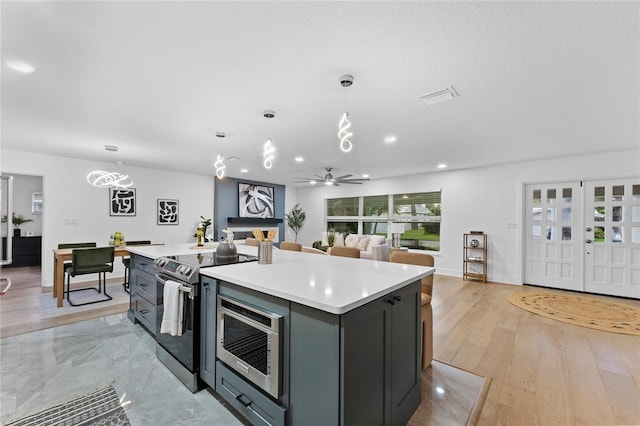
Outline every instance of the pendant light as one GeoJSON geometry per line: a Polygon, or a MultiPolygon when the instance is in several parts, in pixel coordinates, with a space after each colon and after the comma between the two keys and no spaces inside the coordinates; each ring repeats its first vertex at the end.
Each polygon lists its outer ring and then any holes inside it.
{"type": "MultiPolygon", "coordinates": [[[[127,174],[122,174],[118,172],[111,172],[99,170],[94,170],[87,175],[87,180],[89,184],[99,188],[108,188],[110,187],[120,189],[131,187],[134,184],[127,174]]],[[[114,153],[118,151],[118,146],[106,145],[104,147],[107,152],[114,153]]]]}
{"type": "Polygon", "coordinates": [[[215,161],[214,166],[216,169],[216,176],[220,179],[224,178],[224,171],[226,167],[226,166],[224,162],[225,158],[221,155],[217,154],[217,160],[215,161]]]}
{"type": "MultiPolygon", "coordinates": [[[[265,143],[263,147],[263,166],[267,169],[271,169],[273,165],[273,160],[275,156],[275,148],[273,144],[272,140],[270,136],[270,127],[268,124],[268,134],[269,136],[265,143]]],[[[275,117],[275,112],[271,110],[265,110],[262,115],[269,120],[275,117]]]]}
{"type": "Polygon", "coordinates": [[[345,105],[344,112],[339,122],[339,127],[338,136],[340,140],[340,148],[343,152],[347,152],[352,151],[353,145],[349,138],[354,135],[350,130],[351,126],[351,122],[347,110],[347,103],[346,88],[351,86],[353,84],[354,78],[352,75],[344,75],[339,78],[339,82],[341,86],[345,88],[345,105]]]}

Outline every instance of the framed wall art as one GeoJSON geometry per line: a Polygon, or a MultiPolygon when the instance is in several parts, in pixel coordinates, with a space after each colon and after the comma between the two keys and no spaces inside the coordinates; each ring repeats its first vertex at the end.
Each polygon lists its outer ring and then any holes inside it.
{"type": "Polygon", "coordinates": [[[238,217],[243,218],[274,218],[274,187],[244,183],[238,183],[238,217]]]}
{"type": "Polygon", "coordinates": [[[136,190],[132,188],[121,189],[111,188],[109,189],[110,205],[110,216],[136,216],[136,190]]]}
{"type": "Polygon", "coordinates": [[[179,200],[169,199],[157,199],[157,225],[179,225],[179,200]]]}

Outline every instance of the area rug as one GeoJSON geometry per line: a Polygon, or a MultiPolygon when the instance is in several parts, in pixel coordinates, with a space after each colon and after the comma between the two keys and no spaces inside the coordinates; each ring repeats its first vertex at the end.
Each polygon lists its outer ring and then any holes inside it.
{"type": "Polygon", "coordinates": [[[36,414],[8,423],[7,426],[20,426],[87,425],[102,425],[123,426],[130,425],[129,421],[121,405],[118,397],[113,387],[109,386],[98,390],[80,398],[55,406],[36,414]]]}
{"type": "MultiPolygon", "coordinates": [[[[40,310],[42,319],[50,318],[83,312],[115,305],[129,304],[129,294],[125,292],[123,286],[119,283],[107,284],[107,292],[113,299],[99,303],[77,306],[71,306],[66,299],[63,299],[63,307],[57,308],[57,299],[53,297],[51,292],[42,293],[40,297],[40,310]]],[[[104,295],[98,293],[92,290],[71,293],[72,300],[77,303],[84,303],[104,299],[104,295]]],[[[94,285],[91,282],[86,285],[94,285]]]]}
{"type": "Polygon", "coordinates": [[[526,293],[515,293],[508,296],[508,300],[514,305],[527,311],[567,323],[589,328],[616,333],[640,336],[640,308],[627,303],[606,301],[590,297],[542,292],[528,292],[526,293]]]}

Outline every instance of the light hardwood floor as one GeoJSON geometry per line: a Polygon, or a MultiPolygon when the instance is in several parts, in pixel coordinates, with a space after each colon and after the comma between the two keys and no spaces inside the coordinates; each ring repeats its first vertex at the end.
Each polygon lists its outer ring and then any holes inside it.
{"type": "MultiPolygon", "coordinates": [[[[482,425],[640,425],[640,338],[594,330],[562,323],[527,312],[510,304],[506,298],[509,293],[540,289],[535,287],[465,281],[459,278],[437,275],[434,284],[434,355],[438,360],[493,379],[478,421],[482,425]]],[[[13,290],[0,300],[0,336],[4,337],[114,313],[104,312],[100,308],[81,314],[41,320],[32,299],[41,293],[40,287],[28,287],[13,290]]],[[[599,296],[594,297],[640,306],[639,301],[599,296]]]]}
{"type": "MultiPolygon", "coordinates": [[[[0,276],[9,277],[13,283],[10,289],[5,295],[0,297],[0,338],[8,337],[57,326],[118,313],[125,312],[128,308],[128,304],[123,304],[108,306],[95,305],[95,309],[78,313],[47,318],[42,318],[41,314],[40,297],[44,291],[41,285],[41,275],[39,267],[19,267],[17,268],[3,268],[0,272],[0,276]]],[[[120,278],[112,281],[116,282],[122,282],[120,278]]],[[[91,283],[85,283],[81,285],[91,285],[91,283]]],[[[51,294],[50,287],[47,292],[51,294]]]]}
{"type": "MultiPolygon", "coordinates": [[[[440,360],[481,375],[492,377],[492,382],[478,424],[490,425],[640,425],[640,337],[610,333],[567,324],[524,311],[510,304],[505,297],[511,293],[531,290],[560,291],[535,287],[463,281],[459,278],[436,276],[434,287],[434,357],[440,360]]],[[[639,301],[594,295],[592,297],[640,306],[639,301]]]]}

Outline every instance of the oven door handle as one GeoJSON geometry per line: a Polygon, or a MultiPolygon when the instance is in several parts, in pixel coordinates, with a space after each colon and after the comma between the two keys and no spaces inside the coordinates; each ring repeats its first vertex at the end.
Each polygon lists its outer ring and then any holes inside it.
{"type": "MultiPolygon", "coordinates": [[[[195,295],[195,286],[193,287],[184,285],[178,281],[175,281],[180,283],[180,292],[189,294],[189,298],[193,300],[193,299],[195,295]]],[[[163,287],[167,281],[172,279],[171,278],[171,277],[164,275],[156,273],[155,276],[157,281],[161,283],[163,287]]]]}

